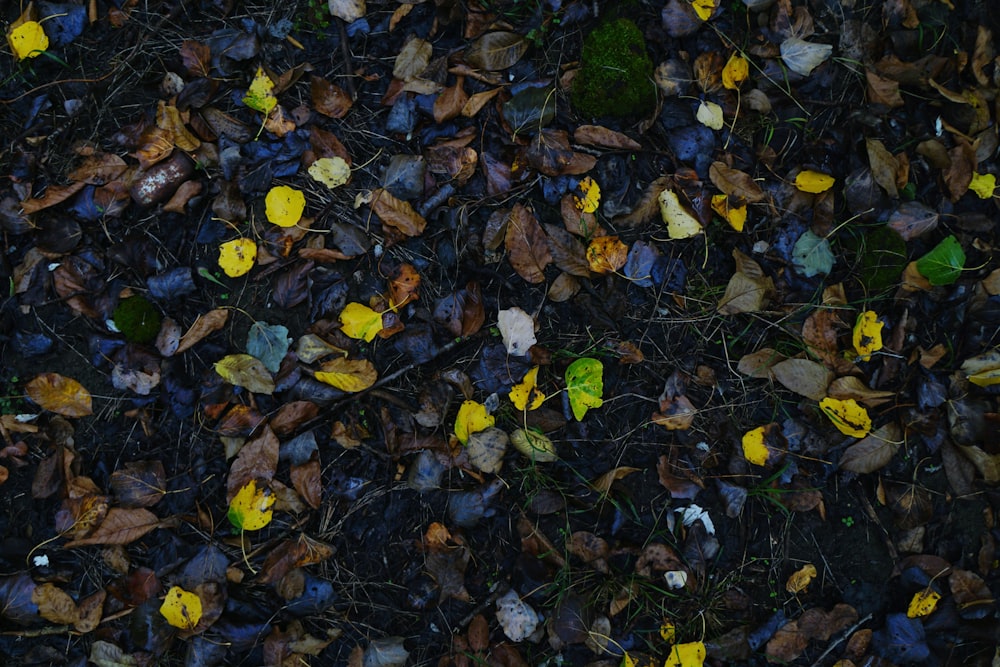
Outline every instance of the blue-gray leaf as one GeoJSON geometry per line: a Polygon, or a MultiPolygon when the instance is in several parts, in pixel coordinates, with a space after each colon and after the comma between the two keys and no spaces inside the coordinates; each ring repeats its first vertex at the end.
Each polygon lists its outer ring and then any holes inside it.
{"type": "Polygon", "coordinates": [[[270,372],[274,373],[278,371],[281,362],[288,350],[290,343],[288,328],[280,325],[270,325],[264,322],[254,322],[249,331],[247,346],[247,353],[259,359],[270,372]]]}

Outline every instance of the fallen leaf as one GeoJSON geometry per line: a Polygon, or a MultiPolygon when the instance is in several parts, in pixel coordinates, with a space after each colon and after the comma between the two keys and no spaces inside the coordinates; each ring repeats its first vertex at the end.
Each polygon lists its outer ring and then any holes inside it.
{"type": "Polygon", "coordinates": [[[992,198],[996,188],[996,176],[990,173],[984,174],[974,173],[970,182],[969,189],[975,193],[980,199],[988,199],[992,198]]]}
{"type": "Polygon", "coordinates": [[[817,569],[813,564],[808,563],[788,577],[786,584],[786,591],[795,595],[806,590],[809,585],[817,575],[817,569]]]}
{"type": "Polygon", "coordinates": [[[331,15],[340,19],[347,23],[351,23],[365,17],[366,13],[366,0],[327,0],[327,6],[331,15]]]}
{"type": "Polygon", "coordinates": [[[738,90],[743,82],[749,77],[749,62],[737,52],[733,52],[730,56],[722,71],[721,77],[723,86],[727,89],[734,90],[738,90]]]}
{"type": "Polygon", "coordinates": [[[465,400],[460,407],[455,421],[454,430],[458,439],[463,445],[467,444],[470,434],[481,431],[494,426],[495,422],[495,417],[489,414],[484,405],[472,400],[465,400]]]}
{"type": "Polygon", "coordinates": [[[379,188],[372,192],[371,208],[384,224],[397,230],[406,236],[413,237],[422,234],[427,224],[425,219],[415,210],[409,202],[400,200],[383,188],[379,188]]]}
{"type": "Polygon", "coordinates": [[[592,125],[580,125],[574,131],[574,141],[578,144],[625,150],[641,150],[641,144],[627,135],[602,126],[592,125]]]}
{"type": "Polygon", "coordinates": [[[667,224],[669,237],[674,240],[690,238],[702,233],[702,224],[682,206],[676,193],[671,190],[663,190],[658,197],[660,210],[663,221],[667,224]]]}
{"type": "Polygon", "coordinates": [[[223,308],[217,308],[199,316],[180,339],[174,354],[180,354],[199,342],[212,333],[223,328],[227,321],[230,310],[223,308]]]}
{"type": "Polygon", "coordinates": [[[872,353],[882,349],[883,345],[882,338],[882,329],[884,324],[878,320],[878,315],[873,311],[865,311],[859,315],[853,329],[852,340],[855,350],[863,361],[870,361],[872,353]]]}
{"type": "Polygon", "coordinates": [[[277,105],[277,99],[274,94],[274,83],[264,71],[262,67],[258,66],[256,73],[243,100],[247,107],[260,112],[266,115],[277,105]]]}
{"type": "Polygon", "coordinates": [[[529,314],[517,307],[498,311],[498,328],[500,332],[508,354],[519,356],[528,354],[530,348],[537,342],[534,332],[534,320],[529,314]]]}
{"type": "Polygon", "coordinates": [[[280,227],[293,227],[300,221],[305,207],[305,197],[303,192],[294,188],[284,185],[272,187],[268,192],[265,198],[265,215],[270,222],[280,227]]]}
{"type": "Polygon", "coordinates": [[[937,604],[941,597],[939,593],[928,588],[916,592],[908,605],[906,614],[909,619],[920,618],[930,615],[936,608],[937,604]]]}
{"type": "Polygon", "coordinates": [[[353,101],[347,93],[338,86],[320,77],[313,76],[310,80],[310,96],[314,107],[317,112],[331,118],[338,119],[343,118],[353,106],[353,101]]]}
{"type": "Polygon", "coordinates": [[[308,169],[308,173],[312,179],[323,184],[332,189],[343,185],[349,181],[351,176],[351,170],[349,165],[342,157],[337,156],[333,157],[325,157],[317,159],[308,169]]]}
{"type": "Polygon", "coordinates": [[[628,256],[629,247],[619,240],[619,236],[600,236],[591,240],[586,251],[586,257],[591,271],[600,274],[615,273],[625,266],[628,256]]]}
{"type": "Polygon", "coordinates": [[[226,483],[226,497],[227,503],[231,503],[233,498],[252,481],[262,486],[271,484],[278,466],[279,452],[279,443],[277,437],[270,426],[266,425],[260,429],[259,435],[244,444],[239,450],[230,468],[226,483]]]}
{"type": "Polygon", "coordinates": [[[518,410],[534,410],[541,406],[546,398],[545,394],[537,388],[537,378],[539,367],[534,365],[525,375],[521,382],[513,386],[510,391],[509,396],[510,400],[518,410]]]}
{"type": "Polygon", "coordinates": [[[547,238],[536,217],[527,207],[519,203],[512,208],[507,224],[505,243],[511,266],[527,282],[537,284],[545,281],[544,269],[552,261],[547,238]]]}
{"type": "Polygon", "coordinates": [[[932,286],[950,285],[958,281],[965,264],[966,256],[960,244],[954,235],[949,235],[925,255],[916,261],[916,268],[922,276],[926,278],[932,286]]]}
{"type": "Polygon", "coordinates": [[[215,363],[214,367],[217,373],[227,382],[235,386],[243,387],[251,392],[271,395],[275,388],[274,381],[270,373],[260,360],[248,354],[232,354],[224,357],[215,363]]]}
{"type": "Polygon", "coordinates": [[[238,238],[220,244],[218,264],[229,277],[238,277],[247,274],[255,263],[258,251],[256,243],[252,239],[246,238],[238,238]]]}
{"type": "Polygon", "coordinates": [[[738,232],[743,231],[748,214],[746,205],[736,206],[732,206],[728,195],[722,194],[718,195],[713,195],[711,201],[712,209],[730,224],[733,229],[738,232]]]}
{"type": "Polygon", "coordinates": [[[70,595],[53,583],[42,583],[32,591],[31,600],[38,608],[38,614],[44,619],[56,624],[65,625],[73,625],[77,623],[80,617],[77,605],[70,595]]]}
{"type": "Polygon", "coordinates": [[[421,283],[421,277],[410,263],[402,263],[392,272],[389,278],[390,305],[394,311],[403,306],[419,299],[419,287],[421,283]]]}
{"type": "Polygon", "coordinates": [[[770,368],[775,379],[788,389],[803,396],[819,401],[827,395],[827,390],[835,375],[824,365],[808,359],[788,359],[777,363],[770,368]]]}
{"type": "Polygon", "coordinates": [[[177,586],[172,586],[167,593],[160,608],[160,612],[169,625],[186,631],[193,630],[198,624],[202,616],[202,601],[197,594],[185,590],[177,586]]]}
{"type": "Polygon", "coordinates": [[[857,438],[862,438],[869,434],[872,428],[871,420],[866,410],[853,399],[840,400],[830,397],[826,397],[821,400],[819,404],[820,409],[827,415],[840,432],[846,435],[857,438]]]}
{"type": "Polygon", "coordinates": [[[502,460],[509,443],[509,438],[506,432],[496,427],[490,427],[470,434],[466,446],[465,452],[471,465],[483,473],[492,474],[499,472],[502,466],[502,460]]]}
{"type": "Polygon", "coordinates": [[[719,0],[689,0],[697,16],[703,21],[708,21],[718,7],[719,0]]]}
{"type": "Polygon", "coordinates": [[[347,304],[338,316],[342,326],[341,331],[347,336],[354,339],[362,339],[366,342],[371,342],[382,329],[383,325],[382,314],[362,304],[353,302],[347,304]]]}
{"type": "Polygon", "coordinates": [[[762,188],[749,174],[729,166],[725,163],[720,161],[714,161],[709,168],[709,175],[712,182],[719,190],[733,200],[742,203],[755,203],[763,201],[766,197],[762,188]]]}
{"type": "Polygon", "coordinates": [[[570,406],[577,421],[581,421],[589,409],[600,407],[603,403],[603,365],[598,359],[582,358],[575,361],[566,369],[565,378],[570,406]]]}
{"type": "Polygon", "coordinates": [[[806,277],[813,277],[819,275],[828,275],[832,270],[835,262],[835,258],[827,238],[818,236],[811,230],[806,230],[795,243],[792,252],[793,265],[798,272],[806,277]]]}
{"type": "Polygon", "coordinates": [[[7,36],[8,42],[17,59],[22,60],[36,57],[48,49],[49,40],[41,24],[36,21],[29,20],[22,23],[10,31],[7,36]]]}
{"type": "Polygon", "coordinates": [[[592,213],[596,212],[599,206],[601,195],[601,191],[598,183],[588,176],[581,180],[576,189],[579,193],[573,195],[573,201],[576,207],[584,213],[592,213]]]}
{"type": "Polygon", "coordinates": [[[775,292],[774,282],[769,276],[765,276],[759,264],[735,248],[733,254],[736,264],[736,271],[729,281],[725,292],[717,307],[718,312],[729,315],[747,312],[756,312],[762,310],[775,292]]]}
{"type": "Polygon", "coordinates": [[[745,433],[742,438],[742,449],[744,458],[749,462],[755,465],[761,466],[765,466],[772,455],[772,451],[766,442],[770,434],[776,431],[780,433],[780,427],[776,424],[763,425],[750,430],[745,433]]]}
{"type": "Polygon", "coordinates": [[[714,130],[721,130],[724,125],[724,118],[722,106],[710,101],[702,100],[696,112],[696,119],[701,123],[707,127],[714,130]]]}
{"type": "Polygon", "coordinates": [[[871,138],[866,138],[866,147],[869,163],[873,177],[877,184],[884,189],[890,197],[897,198],[899,194],[896,183],[899,165],[896,159],[880,140],[871,138]]]}
{"type": "Polygon", "coordinates": [[[531,461],[539,463],[545,463],[557,461],[558,457],[553,441],[543,434],[531,429],[517,429],[510,434],[510,441],[519,452],[531,461]]]}
{"type": "Polygon", "coordinates": [[[706,657],[706,648],[704,642],[695,642],[676,644],[672,646],[668,655],[662,667],[702,667],[706,657]]]}
{"type": "Polygon", "coordinates": [[[861,474],[871,473],[882,468],[888,464],[899,448],[901,443],[899,426],[891,422],[880,427],[846,449],[840,458],[839,465],[841,469],[861,474]]]}
{"type": "Polygon", "coordinates": [[[369,388],[374,384],[378,376],[374,365],[366,359],[359,359],[355,360],[339,357],[324,363],[315,374],[315,379],[350,393],[355,393],[369,388]]]}
{"type": "Polygon", "coordinates": [[[135,541],[160,526],[160,521],[153,513],[144,508],[125,509],[121,508],[111,508],[103,520],[94,532],[87,536],[72,540],[64,545],[67,549],[91,545],[124,545],[135,541]]]}
{"type": "Polygon", "coordinates": [[[803,170],[795,177],[794,184],[797,189],[803,192],[815,194],[820,194],[830,189],[836,181],[833,176],[811,170],[803,170]]]}
{"type": "Polygon", "coordinates": [[[83,417],[93,414],[91,393],[76,380],[55,373],[47,372],[38,375],[25,385],[25,392],[29,398],[41,408],[66,417],[83,417]]]}
{"type": "Polygon", "coordinates": [[[230,502],[227,516],[231,524],[239,531],[254,531],[262,529],[271,522],[273,513],[271,508],[277,498],[266,488],[258,488],[256,480],[252,479],[240,488],[230,502]]]}
{"type": "Polygon", "coordinates": [[[474,68],[490,71],[498,71],[508,69],[518,62],[527,50],[530,43],[523,36],[515,32],[496,31],[484,34],[472,43],[465,55],[466,62],[474,68]]]}
{"type": "Polygon", "coordinates": [[[790,37],[781,42],[780,49],[782,60],[789,69],[802,76],[807,76],[817,67],[829,59],[833,51],[833,46],[828,44],[811,43],[796,37],[790,37]]]}

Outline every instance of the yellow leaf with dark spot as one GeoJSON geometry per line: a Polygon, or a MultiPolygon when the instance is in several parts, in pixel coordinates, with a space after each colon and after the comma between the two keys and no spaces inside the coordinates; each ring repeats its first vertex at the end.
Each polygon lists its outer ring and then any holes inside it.
{"type": "Polygon", "coordinates": [[[936,608],[936,606],[941,597],[937,592],[929,589],[924,589],[915,593],[909,604],[907,612],[907,617],[912,618],[919,618],[930,615],[936,608]]]}
{"type": "Polygon", "coordinates": [[[597,211],[600,202],[601,192],[598,183],[588,176],[581,180],[577,187],[578,193],[573,195],[573,201],[576,208],[584,213],[592,213],[597,211]]]}
{"type": "Polygon", "coordinates": [[[527,372],[521,382],[511,388],[509,395],[511,401],[518,410],[534,410],[541,406],[546,397],[537,387],[537,378],[539,367],[537,365],[527,372]]]}
{"type": "Polygon", "coordinates": [[[682,206],[676,193],[670,190],[663,190],[658,197],[662,220],[667,224],[669,238],[675,240],[686,239],[700,234],[703,229],[699,221],[682,206]]]}
{"type": "Polygon", "coordinates": [[[315,374],[316,379],[344,391],[353,393],[365,390],[374,384],[378,376],[374,365],[366,359],[354,360],[340,357],[324,363],[315,374]]]}
{"type": "Polygon", "coordinates": [[[235,528],[242,531],[254,531],[262,529],[271,522],[273,512],[271,508],[277,498],[266,488],[257,489],[256,481],[251,479],[248,483],[239,489],[231,501],[228,512],[228,519],[235,528]]]}
{"type": "Polygon", "coordinates": [[[738,232],[742,232],[744,228],[747,217],[747,207],[745,204],[741,206],[732,206],[727,195],[723,194],[712,195],[711,203],[712,209],[730,224],[733,229],[738,232]]]}
{"type": "Polygon", "coordinates": [[[219,247],[219,253],[218,264],[229,277],[238,277],[247,274],[255,263],[257,252],[257,244],[250,238],[240,238],[222,243],[219,247]]]}
{"type": "Polygon", "coordinates": [[[196,627],[202,616],[202,601],[198,595],[187,591],[177,586],[173,586],[169,589],[159,611],[171,626],[184,630],[191,630],[196,627]]]}
{"type": "Polygon", "coordinates": [[[370,343],[383,327],[382,314],[362,304],[353,302],[347,304],[338,318],[342,324],[342,332],[349,337],[355,339],[362,339],[370,343]]]}
{"type": "Polygon", "coordinates": [[[659,634],[663,640],[668,643],[673,643],[676,639],[676,628],[675,624],[669,621],[665,621],[660,625],[659,634]]]}
{"type": "Polygon", "coordinates": [[[876,312],[872,311],[865,311],[859,315],[853,330],[853,345],[858,354],[863,361],[870,360],[872,353],[882,349],[883,345],[882,336],[883,323],[879,320],[876,312]]]}
{"type": "Polygon", "coordinates": [[[8,35],[8,42],[18,60],[36,57],[49,46],[49,40],[41,24],[36,21],[26,21],[12,30],[8,35]]]}
{"type": "Polygon", "coordinates": [[[811,170],[802,170],[796,177],[794,183],[796,188],[803,192],[815,194],[823,193],[831,188],[835,182],[834,176],[811,170]]]}
{"type": "Polygon", "coordinates": [[[495,425],[495,417],[489,414],[484,405],[472,400],[466,400],[461,405],[456,419],[454,428],[456,436],[464,446],[467,442],[470,435],[495,425]]]}
{"type": "Polygon", "coordinates": [[[673,646],[664,664],[664,667],[702,667],[706,656],[706,649],[703,642],[689,642],[691,643],[677,644],[673,646]]]}
{"type": "Polygon", "coordinates": [[[308,169],[309,175],[315,180],[324,184],[331,189],[338,187],[348,182],[351,175],[350,165],[341,157],[325,157],[316,160],[308,169]]]}
{"type": "Polygon", "coordinates": [[[590,270],[596,273],[603,274],[616,272],[625,265],[628,254],[628,246],[619,240],[618,236],[603,236],[592,239],[587,249],[586,254],[590,270]]]}
{"type": "Polygon", "coordinates": [[[286,186],[277,186],[270,189],[265,198],[265,215],[270,222],[281,227],[291,227],[296,225],[300,220],[305,207],[305,195],[299,190],[286,186]]]}
{"type": "Polygon", "coordinates": [[[843,434],[857,438],[865,437],[872,430],[872,422],[865,408],[860,405],[853,399],[838,400],[829,396],[821,400],[819,404],[820,409],[825,413],[837,428],[843,434]]]}
{"type": "Polygon", "coordinates": [[[747,60],[741,56],[738,52],[734,52],[730,57],[723,69],[722,74],[722,82],[724,87],[731,90],[737,90],[744,81],[748,78],[749,72],[749,64],[747,60]]]}
{"type": "Polygon", "coordinates": [[[243,97],[243,101],[246,106],[262,113],[267,114],[276,106],[277,100],[273,92],[274,86],[274,82],[267,76],[262,67],[258,67],[255,75],[245,96],[243,97]]]}

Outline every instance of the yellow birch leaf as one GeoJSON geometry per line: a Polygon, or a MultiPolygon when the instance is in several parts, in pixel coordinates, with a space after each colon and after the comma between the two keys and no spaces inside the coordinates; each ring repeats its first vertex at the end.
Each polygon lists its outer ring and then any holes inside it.
{"type": "Polygon", "coordinates": [[[749,64],[747,60],[741,56],[738,52],[733,52],[723,69],[721,77],[723,85],[726,89],[735,90],[739,89],[740,85],[748,78],[749,72],[749,64]]]}
{"type": "Polygon", "coordinates": [[[349,337],[355,339],[362,339],[370,343],[383,327],[382,314],[360,303],[353,302],[347,304],[338,318],[342,324],[342,332],[349,337]]]}
{"type": "Polygon", "coordinates": [[[703,21],[709,20],[715,11],[717,7],[718,0],[692,0],[691,4],[699,18],[703,21]]]}
{"type": "Polygon", "coordinates": [[[169,589],[159,611],[170,625],[183,630],[191,630],[196,627],[202,616],[202,601],[197,594],[185,590],[177,586],[173,586],[169,589]]]}
{"type": "Polygon", "coordinates": [[[673,646],[664,664],[664,667],[702,667],[706,656],[706,649],[703,642],[689,642],[691,643],[677,644],[673,646]]]}
{"type": "Polygon", "coordinates": [[[40,374],[27,383],[25,390],[29,398],[41,408],[66,417],[80,417],[92,415],[92,395],[84,386],[74,379],[55,373],[47,372],[40,374]]]}
{"type": "Polygon", "coordinates": [[[996,179],[995,175],[989,173],[985,174],[974,173],[970,182],[969,189],[982,199],[988,199],[992,197],[996,187],[996,179]]]}
{"type": "Polygon", "coordinates": [[[586,252],[586,257],[591,271],[600,274],[612,273],[621,269],[626,264],[628,253],[628,246],[619,240],[618,236],[600,236],[591,240],[586,252]]]}
{"type": "Polygon", "coordinates": [[[260,393],[268,395],[272,394],[275,388],[273,378],[264,364],[258,359],[248,354],[231,354],[224,357],[215,363],[214,367],[219,376],[231,385],[243,387],[254,393],[260,393]]]}
{"type": "Polygon", "coordinates": [[[25,21],[8,33],[8,42],[18,60],[36,57],[48,48],[49,40],[41,24],[36,21],[25,21]]]}
{"type": "Polygon", "coordinates": [[[696,119],[701,123],[707,127],[714,130],[720,130],[724,125],[724,116],[722,107],[714,102],[702,100],[696,113],[696,119]]]}
{"type": "Polygon", "coordinates": [[[811,563],[807,564],[797,571],[790,575],[786,583],[786,591],[793,594],[797,594],[805,590],[811,582],[817,575],[816,567],[811,563]]]}
{"type": "Polygon", "coordinates": [[[259,66],[247,92],[243,99],[244,104],[248,107],[267,115],[277,105],[277,100],[273,92],[274,86],[274,82],[267,76],[262,67],[259,66]]]}
{"type": "Polygon", "coordinates": [[[247,274],[255,263],[257,252],[257,244],[250,238],[240,238],[222,243],[219,247],[219,253],[218,264],[229,277],[238,277],[247,274]]]}
{"type": "Polygon", "coordinates": [[[601,192],[598,183],[588,176],[581,180],[577,188],[580,194],[573,194],[573,203],[577,209],[584,213],[593,213],[597,211],[600,202],[601,192]]]}
{"type": "Polygon", "coordinates": [[[834,177],[823,173],[811,170],[803,170],[795,178],[794,184],[797,189],[803,192],[815,194],[823,193],[831,188],[835,182],[834,177]]]}
{"type": "Polygon", "coordinates": [[[702,233],[702,224],[682,206],[676,193],[670,190],[664,190],[658,197],[661,215],[668,228],[668,236],[674,240],[686,239],[702,233]]]}
{"type": "Polygon", "coordinates": [[[747,207],[745,204],[741,206],[731,206],[728,195],[722,194],[712,195],[711,203],[712,209],[730,224],[733,229],[738,232],[742,232],[744,228],[747,217],[747,207]]]}
{"type": "Polygon", "coordinates": [[[309,168],[308,173],[313,179],[324,184],[331,189],[338,187],[348,182],[351,175],[350,165],[341,157],[325,157],[317,159],[309,168]]]}
{"type": "Polygon", "coordinates": [[[919,618],[930,615],[936,608],[937,603],[941,597],[937,592],[929,589],[923,589],[914,595],[909,604],[907,612],[907,617],[912,619],[919,618]]]}
{"type": "Polygon", "coordinates": [[[853,344],[857,353],[863,361],[869,361],[873,353],[883,348],[882,333],[883,323],[878,320],[877,312],[872,311],[865,311],[859,315],[853,330],[853,344]]]}
{"type": "Polygon", "coordinates": [[[747,432],[743,435],[742,442],[743,455],[747,461],[755,465],[762,466],[766,464],[769,456],[769,451],[764,441],[765,437],[765,427],[761,426],[747,432]]]}
{"type": "Polygon", "coordinates": [[[668,643],[673,643],[676,639],[676,628],[675,624],[667,620],[664,620],[660,627],[659,634],[663,640],[668,643]]]}
{"type": "Polygon", "coordinates": [[[374,384],[378,376],[374,365],[366,359],[355,360],[338,357],[321,365],[321,370],[315,372],[315,379],[347,392],[353,393],[365,390],[374,384]]]}
{"type": "Polygon", "coordinates": [[[980,372],[968,376],[968,380],[974,384],[981,387],[985,387],[997,384],[1000,384],[1000,367],[980,372]]]}
{"type": "Polygon", "coordinates": [[[266,488],[258,489],[256,481],[252,479],[239,489],[231,501],[228,512],[228,518],[230,522],[238,531],[254,531],[262,529],[270,523],[273,515],[272,506],[277,498],[266,488]]]}
{"type": "Polygon", "coordinates": [[[865,408],[860,405],[853,399],[840,400],[830,397],[826,397],[821,400],[819,404],[820,409],[825,413],[841,433],[857,438],[865,437],[872,430],[872,422],[865,408]]]}
{"type": "Polygon", "coordinates": [[[305,207],[305,197],[302,191],[286,186],[275,186],[269,190],[265,198],[265,213],[268,220],[275,225],[282,227],[291,227],[296,225],[300,220],[305,207]]]}
{"type": "Polygon", "coordinates": [[[459,409],[454,428],[456,436],[464,446],[467,442],[470,435],[495,425],[495,417],[489,414],[484,405],[472,400],[465,400],[459,409]]]}
{"type": "Polygon", "coordinates": [[[518,410],[534,410],[541,406],[546,397],[537,387],[537,378],[539,367],[537,365],[527,372],[521,382],[511,388],[509,395],[511,401],[518,410]]]}

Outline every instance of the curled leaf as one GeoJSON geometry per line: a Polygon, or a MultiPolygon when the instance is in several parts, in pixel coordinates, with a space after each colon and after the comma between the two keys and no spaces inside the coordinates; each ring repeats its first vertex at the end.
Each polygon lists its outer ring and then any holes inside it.
{"type": "Polygon", "coordinates": [[[805,590],[811,582],[817,575],[817,569],[813,564],[808,563],[791,575],[786,582],[786,591],[793,594],[797,594],[805,590]]]}

